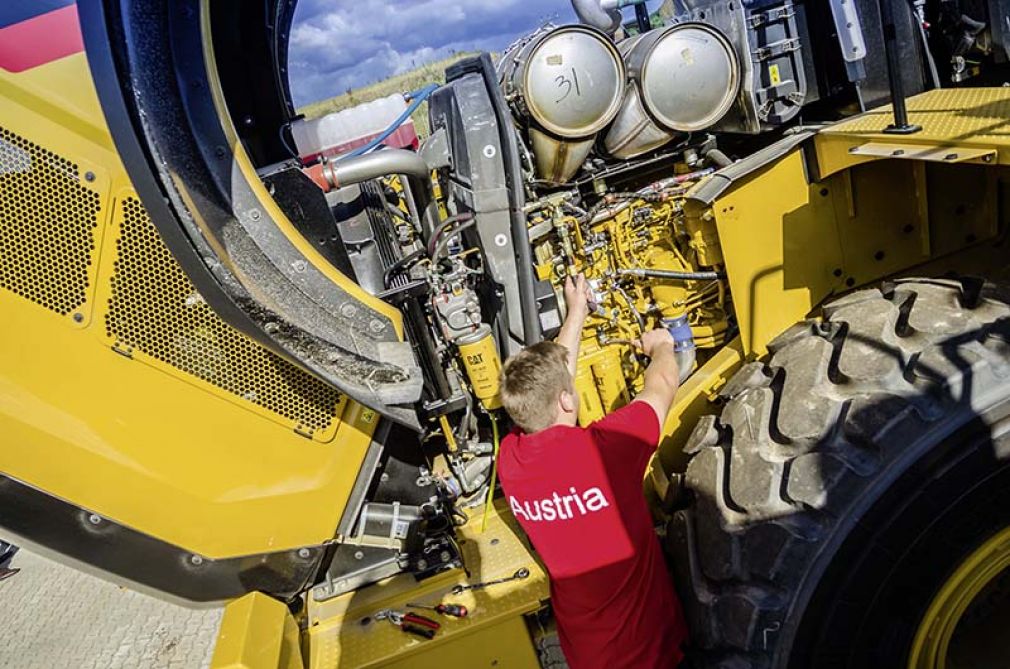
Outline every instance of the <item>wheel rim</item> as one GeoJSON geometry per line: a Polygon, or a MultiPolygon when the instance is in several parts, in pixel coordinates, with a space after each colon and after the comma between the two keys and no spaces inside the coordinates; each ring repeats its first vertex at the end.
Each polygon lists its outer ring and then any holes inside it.
{"type": "Polygon", "coordinates": [[[913,642],[908,665],[909,669],[949,669],[955,666],[950,660],[953,638],[969,607],[994,579],[1010,567],[1010,527],[1007,527],[987,541],[967,557],[944,584],[931,603],[919,626],[913,642]]]}

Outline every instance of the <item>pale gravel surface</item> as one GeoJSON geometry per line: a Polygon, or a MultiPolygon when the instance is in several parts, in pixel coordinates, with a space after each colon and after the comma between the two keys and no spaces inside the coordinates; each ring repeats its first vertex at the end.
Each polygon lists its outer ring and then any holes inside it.
{"type": "Polygon", "coordinates": [[[22,571],[0,583],[0,669],[115,669],[120,668],[163,669],[184,669],[208,667],[221,618],[221,609],[190,609],[118,586],[98,577],[78,571],[22,549],[14,558],[12,566],[22,571]]]}

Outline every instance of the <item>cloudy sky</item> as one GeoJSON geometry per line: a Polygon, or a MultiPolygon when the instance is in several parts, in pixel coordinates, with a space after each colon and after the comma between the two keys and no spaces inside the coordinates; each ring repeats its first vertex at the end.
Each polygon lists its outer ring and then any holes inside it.
{"type": "Polygon", "coordinates": [[[381,0],[299,0],[290,42],[289,70],[295,106],[327,98],[447,56],[453,52],[479,50],[500,51],[513,40],[549,20],[559,23],[576,22],[569,0],[401,0],[397,2],[381,0]]]}

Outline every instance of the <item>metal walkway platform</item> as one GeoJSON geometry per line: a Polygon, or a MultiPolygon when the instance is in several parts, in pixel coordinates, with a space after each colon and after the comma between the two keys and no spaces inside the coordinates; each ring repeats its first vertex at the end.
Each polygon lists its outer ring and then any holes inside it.
{"type": "Polygon", "coordinates": [[[221,609],[189,609],[123,588],[97,577],[59,564],[22,549],[14,558],[12,566],[22,571],[0,582],[0,669],[72,668],[76,669],[153,668],[188,669],[209,666],[222,613],[221,609]]]}

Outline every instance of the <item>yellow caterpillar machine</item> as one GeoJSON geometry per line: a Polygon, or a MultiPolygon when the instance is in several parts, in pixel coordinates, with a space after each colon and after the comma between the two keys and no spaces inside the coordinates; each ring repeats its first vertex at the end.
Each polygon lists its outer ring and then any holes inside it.
{"type": "Polygon", "coordinates": [[[646,329],[673,324],[692,333],[679,359],[685,379],[644,483],[691,626],[694,667],[1004,667],[1010,557],[1010,307],[1002,290],[1010,190],[1010,88],[1002,87],[1009,47],[1004,1],[686,0],[666,24],[622,26],[619,4],[576,0],[580,25],[543,27],[493,59],[486,55],[455,64],[429,99],[430,134],[418,152],[385,149],[305,166],[288,148],[294,115],[285,68],[294,0],[7,0],[0,16],[0,534],[187,605],[227,602],[213,664],[219,667],[563,667],[551,630],[546,572],[495,495],[494,455],[507,421],[496,395],[500,361],[523,346],[554,336],[564,317],[560,288],[568,275],[586,273],[599,306],[586,323],[577,383],[585,424],[635,397],[644,363],[632,342],[646,329]],[[404,635],[407,603],[464,605],[470,614],[404,635]]]}

